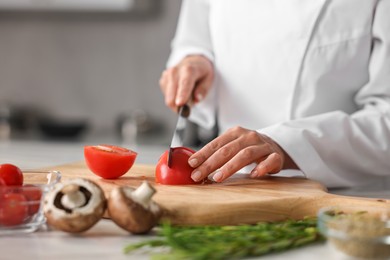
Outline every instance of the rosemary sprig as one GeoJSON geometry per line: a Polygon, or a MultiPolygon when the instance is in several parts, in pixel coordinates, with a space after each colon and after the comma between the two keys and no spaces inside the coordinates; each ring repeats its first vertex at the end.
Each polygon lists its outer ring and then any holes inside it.
{"type": "Polygon", "coordinates": [[[168,247],[171,249],[169,253],[162,255],[154,256],[155,259],[191,259],[195,260],[210,259],[238,259],[251,256],[259,256],[274,252],[278,252],[293,248],[296,248],[311,243],[322,240],[316,226],[316,218],[307,218],[302,220],[290,220],[274,223],[259,223],[255,225],[221,226],[176,227],[166,223],[163,225],[158,234],[160,238],[130,245],[124,248],[124,252],[127,253],[146,246],[153,247],[168,247]]]}

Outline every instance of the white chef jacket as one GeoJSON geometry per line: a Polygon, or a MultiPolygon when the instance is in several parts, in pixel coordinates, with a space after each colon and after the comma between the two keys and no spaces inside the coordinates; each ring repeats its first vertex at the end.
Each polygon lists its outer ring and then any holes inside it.
{"type": "Polygon", "coordinates": [[[221,133],[236,125],[252,129],[267,135],[277,142],[291,157],[307,177],[321,182],[329,187],[337,187],[359,185],[390,175],[390,0],[188,0],[182,2],[182,8],[168,66],[176,64],[187,55],[200,54],[211,60],[215,66],[216,78],[211,91],[204,101],[194,107],[191,119],[204,127],[213,127],[216,113],[221,133]]]}

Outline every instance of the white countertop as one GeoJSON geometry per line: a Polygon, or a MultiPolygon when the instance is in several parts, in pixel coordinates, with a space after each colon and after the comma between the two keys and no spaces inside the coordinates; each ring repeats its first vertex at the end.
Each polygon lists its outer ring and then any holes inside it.
{"type": "MultiPolygon", "coordinates": [[[[124,246],[131,243],[154,237],[153,233],[145,236],[136,236],[123,231],[109,220],[104,219],[88,231],[80,235],[73,235],[57,231],[42,230],[30,234],[7,236],[0,236],[0,259],[4,260],[33,259],[54,259],[59,260],[63,259],[82,260],[91,259],[95,260],[104,259],[149,259],[150,255],[143,251],[127,255],[122,253],[124,246]]],[[[12,163],[24,169],[51,167],[57,165],[83,160],[83,146],[87,143],[79,142],[17,141],[0,141],[0,163],[12,163]]],[[[331,249],[325,242],[305,247],[263,257],[260,259],[287,259],[292,260],[297,259],[348,259],[331,249]]],[[[160,156],[167,147],[159,146],[133,145],[129,147],[124,144],[119,144],[133,149],[138,152],[136,163],[155,164],[160,156]]],[[[352,190],[338,190],[334,193],[371,197],[390,198],[390,193],[387,189],[387,183],[383,183],[352,190]]]]}
{"type": "MultiPolygon", "coordinates": [[[[103,219],[91,229],[80,235],[72,235],[67,233],[56,231],[41,231],[25,235],[21,235],[5,237],[0,237],[0,244],[1,254],[0,259],[5,260],[25,259],[44,260],[90,260],[108,259],[115,260],[128,259],[141,260],[150,258],[150,253],[145,250],[140,250],[128,255],[122,253],[123,248],[129,244],[149,239],[154,237],[153,233],[148,235],[132,235],[122,230],[107,219],[103,219]]],[[[280,260],[308,259],[325,260],[333,259],[337,260],[347,259],[325,243],[318,243],[320,244],[311,245],[298,249],[291,250],[281,253],[274,254],[261,257],[261,259],[280,260]]]]}

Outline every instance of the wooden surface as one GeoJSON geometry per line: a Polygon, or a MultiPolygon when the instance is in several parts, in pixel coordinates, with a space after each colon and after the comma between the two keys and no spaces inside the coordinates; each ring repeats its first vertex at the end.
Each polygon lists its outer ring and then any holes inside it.
{"type": "Polygon", "coordinates": [[[389,201],[380,199],[367,199],[335,195],[327,193],[325,187],[317,182],[302,178],[282,177],[269,177],[262,179],[250,179],[247,175],[237,174],[223,183],[216,183],[200,185],[190,185],[176,186],[156,184],[154,180],[154,166],[148,165],[134,165],[127,174],[116,180],[104,180],[90,172],[83,162],[74,164],[58,166],[48,170],[57,170],[61,172],[63,181],[68,179],[80,177],[90,179],[96,182],[105,190],[106,194],[114,187],[121,185],[125,185],[137,188],[143,180],[148,180],[157,190],[157,194],[152,198],[164,208],[164,218],[170,220],[173,224],[184,225],[216,224],[221,225],[249,224],[261,221],[276,221],[290,218],[299,219],[308,216],[315,216],[320,208],[326,206],[358,205],[363,206],[377,205],[386,207],[390,207],[389,201]]]}

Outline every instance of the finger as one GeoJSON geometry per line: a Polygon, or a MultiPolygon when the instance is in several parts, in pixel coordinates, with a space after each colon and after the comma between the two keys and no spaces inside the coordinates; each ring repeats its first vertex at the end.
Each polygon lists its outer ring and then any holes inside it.
{"type": "Polygon", "coordinates": [[[190,166],[194,168],[200,165],[206,161],[209,157],[220,149],[220,148],[229,143],[240,137],[240,132],[242,128],[237,127],[237,128],[230,129],[225,133],[211,141],[201,149],[190,157],[188,162],[190,166]]]}
{"type": "Polygon", "coordinates": [[[207,76],[203,79],[196,83],[196,86],[193,92],[194,100],[195,103],[197,103],[203,100],[206,96],[211,88],[213,81],[213,75],[208,75],[210,76],[207,76]]]}
{"type": "Polygon", "coordinates": [[[212,177],[217,181],[222,181],[229,177],[243,167],[252,163],[260,161],[271,153],[267,144],[263,143],[258,144],[252,140],[246,140],[247,136],[242,136],[230,142],[218,149],[211,155],[197,168],[193,171],[192,178],[197,181],[207,177],[210,174],[221,167],[223,167],[212,177]]]}
{"type": "Polygon", "coordinates": [[[201,180],[205,178],[210,174],[222,166],[231,159],[239,152],[241,148],[241,144],[237,140],[232,142],[231,142],[224,146],[219,149],[203,163],[197,168],[192,172],[191,178],[197,181],[201,180]]]}
{"type": "Polygon", "coordinates": [[[197,85],[195,89],[194,90],[193,95],[193,99],[195,104],[201,102],[206,96],[208,91],[201,85],[197,85]]]}
{"type": "Polygon", "coordinates": [[[255,131],[251,131],[247,129],[240,127],[233,127],[226,131],[225,133],[211,141],[200,150],[194,154],[189,158],[189,165],[194,168],[199,166],[205,161],[213,154],[218,151],[221,147],[234,140],[240,138],[241,145],[242,148],[246,146],[257,145],[262,145],[264,150],[268,151],[268,153],[272,153],[273,151],[271,146],[265,142],[263,140],[260,134],[255,131]]]}
{"type": "Polygon", "coordinates": [[[159,84],[160,88],[163,93],[164,95],[165,93],[165,92],[167,81],[167,72],[168,74],[167,70],[164,70],[161,75],[159,80],[159,84]]]}
{"type": "Polygon", "coordinates": [[[185,104],[191,97],[195,84],[198,79],[198,76],[194,67],[190,65],[187,65],[180,68],[178,80],[178,85],[175,103],[176,106],[181,106],[185,104]]]}
{"type": "Polygon", "coordinates": [[[257,146],[253,145],[255,146],[249,146],[242,150],[238,153],[229,161],[224,165],[221,168],[213,177],[214,181],[218,182],[222,182],[223,181],[244,167],[258,160],[258,158],[266,156],[268,154],[261,146],[257,146]]]}
{"type": "Polygon", "coordinates": [[[165,97],[165,101],[166,105],[172,109],[172,110],[176,111],[175,98],[176,98],[177,88],[177,69],[175,68],[169,69],[166,75],[166,80],[165,97]]]}
{"type": "Polygon", "coordinates": [[[250,176],[254,178],[256,177],[260,177],[270,173],[279,173],[282,168],[282,158],[280,154],[276,153],[272,153],[264,160],[259,163],[252,171],[250,176]]]}

